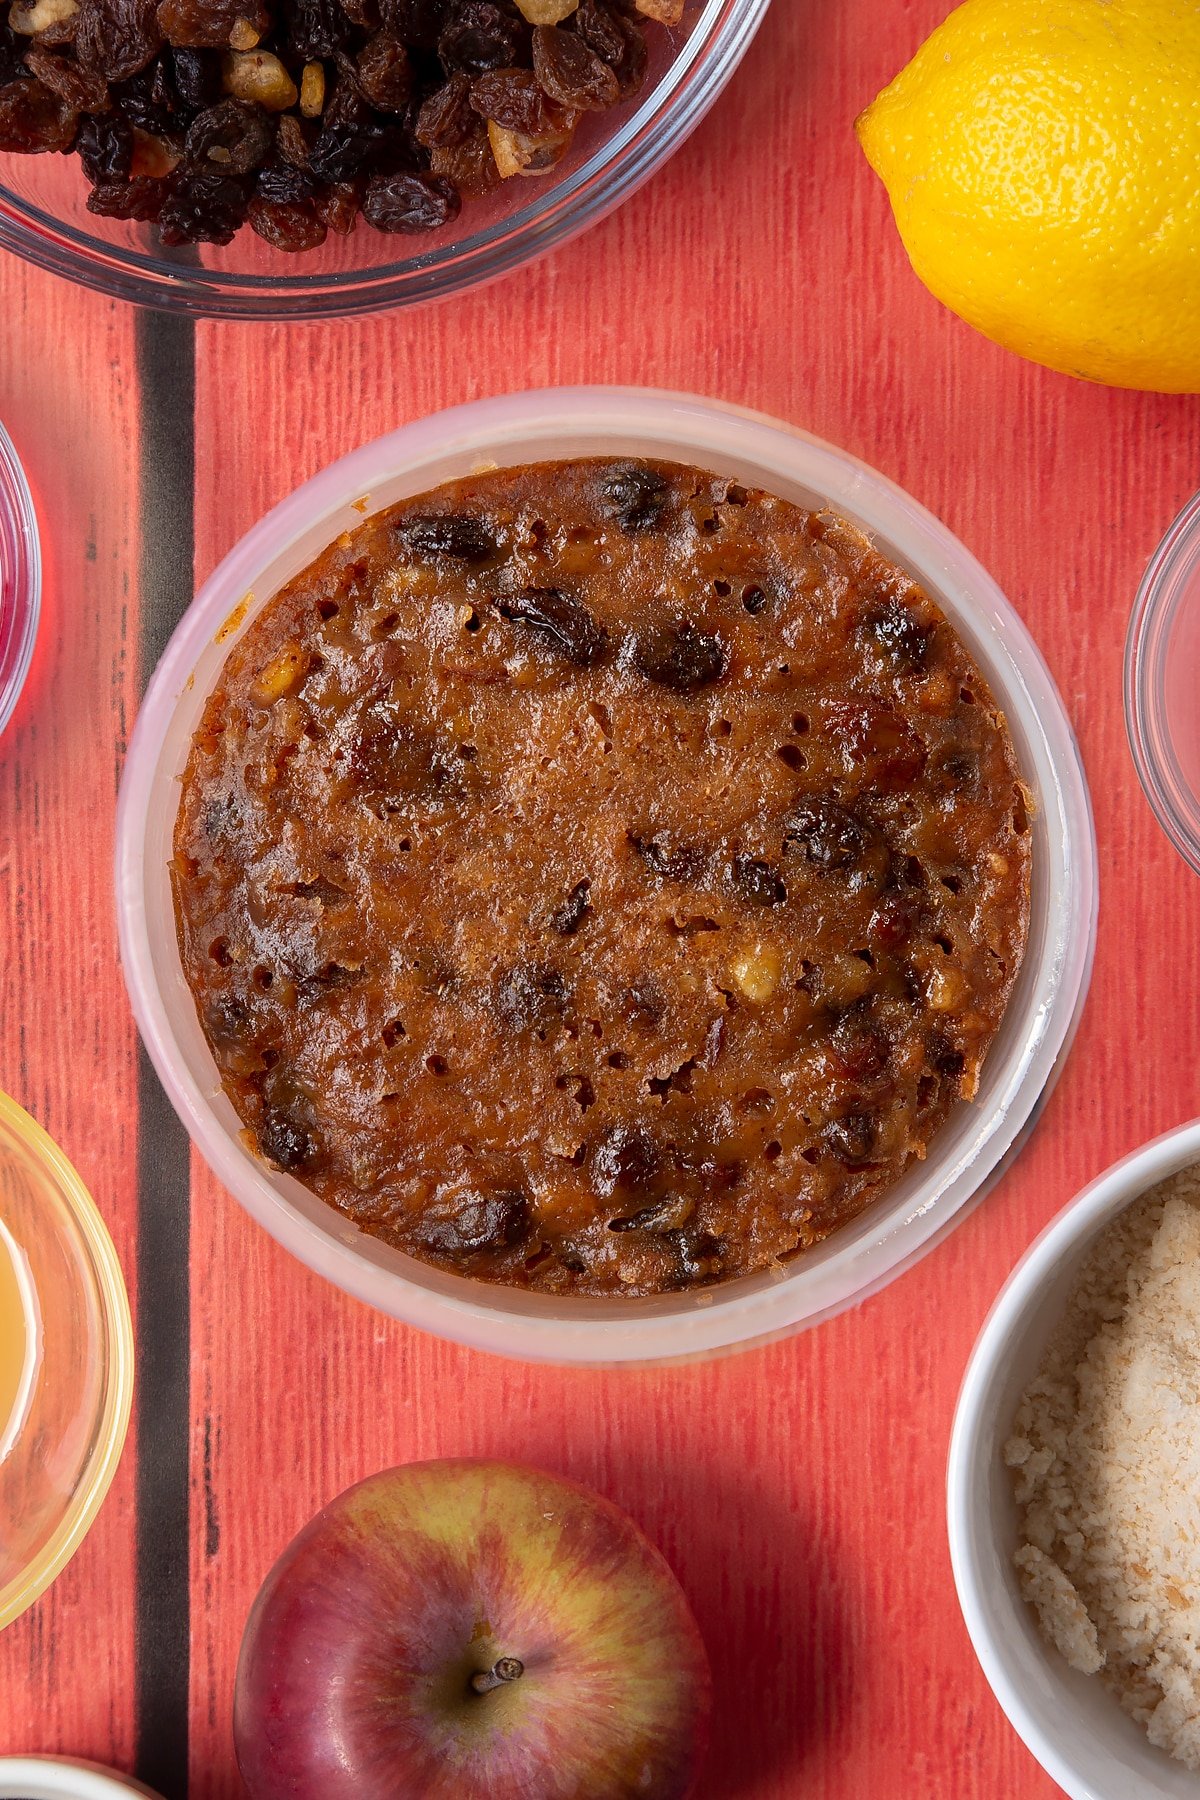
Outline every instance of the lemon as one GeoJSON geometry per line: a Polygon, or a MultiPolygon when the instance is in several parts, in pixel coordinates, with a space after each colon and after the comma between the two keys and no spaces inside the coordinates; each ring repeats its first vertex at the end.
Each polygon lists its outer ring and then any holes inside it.
{"type": "Polygon", "coordinates": [[[1200,392],[1200,0],[966,0],[934,31],[912,61],[860,116],[855,126],[867,159],[886,185],[899,231],[915,271],[935,295],[989,338],[1037,362],[1093,381],[1165,392],[1200,392]]]}

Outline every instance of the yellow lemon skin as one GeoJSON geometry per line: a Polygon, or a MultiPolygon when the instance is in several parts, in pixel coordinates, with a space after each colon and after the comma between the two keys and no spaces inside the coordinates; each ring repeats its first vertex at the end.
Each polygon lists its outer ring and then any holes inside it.
{"type": "Polygon", "coordinates": [[[934,31],[915,57],[855,122],[862,149],[888,190],[898,228],[915,272],[938,298],[991,339],[1039,363],[1095,382],[1161,392],[1200,393],[1200,0],[966,0],[934,31]]]}

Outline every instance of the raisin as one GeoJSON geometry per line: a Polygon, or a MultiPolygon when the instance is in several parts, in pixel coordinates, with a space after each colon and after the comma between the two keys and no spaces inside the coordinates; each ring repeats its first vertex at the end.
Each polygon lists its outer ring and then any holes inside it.
{"type": "Polygon", "coordinates": [[[488,0],[469,0],[458,7],[439,35],[437,46],[440,59],[447,72],[459,70],[471,76],[512,66],[516,58],[518,35],[516,21],[488,0]]]}
{"type": "Polygon", "coordinates": [[[86,118],[82,121],[76,145],[85,174],[92,183],[113,180],[123,181],[129,177],[133,152],[133,135],[131,126],[118,115],[110,113],[86,118]]]}
{"type": "Polygon", "coordinates": [[[232,31],[239,20],[244,20],[261,36],[269,29],[270,19],[262,0],[159,0],[157,19],[160,32],[172,47],[228,49],[232,31]]]}
{"type": "Polygon", "coordinates": [[[159,217],[160,236],[164,245],[173,246],[185,243],[208,242],[220,245],[228,244],[247,216],[247,194],[239,182],[218,172],[185,170],[172,178],[159,217]]]}
{"type": "Polygon", "coordinates": [[[624,532],[635,534],[654,529],[660,523],[669,490],[669,482],[661,475],[643,464],[626,463],[613,466],[601,476],[599,484],[601,510],[605,516],[616,521],[624,532]]]}
{"type": "Polygon", "coordinates": [[[185,155],[198,169],[211,165],[224,173],[237,176],[248,174],[264,161],[272,146],[274,134],[272,124],[261,107],[244,102],[230,99],[199,113],[189,127],[185,142],[185,155]]]}
{"type": "Polygon", "coordinates": [[[402,173],[373,176],[368,183],[362,206],[363,215],[374,228],[386,233],[414,234],[438,229],[456,217],[461,209],[461,198],[453,183],[445,177],[431,174],[402,173]]]}
{"type": "Polygon", "coordinates": [[[784,838],[785,847],[798,847],[815,866],[826,872],[846,868],[859,858],[866,846],[866,834],[855,817],[829,796],[803,801],[792,814],[784,838]]]}
{"type": "Polygon", "coordinates": [[[98,73],[111,82],[125,81],[147,68],[163,45],[163,33],[157,20],[154,0],[81,0],[76,22],[75,43],[76,55],[82,67],[98,73]]]}
{"type": "Polygon", "coordinates": [[[943,1033],[934,1033],[929,1039],[926,1049],[927,1060],[932,1068],[940,1075],[956,1078],[962,1075],[965,1067],[965,1057],[943,1033]]]}
{"type": "Polygon", "coordinates": [[[248,221],[255,232],[276,250],[292,253],[318,248],[325,240],[327,228],[309,201],[290,202],[270,200],[257,196],[250,200],[247,212],[248,221]]]}
{"type": "Polygon", "coordinates": [[[46,48],[35,41],[25,56],[26,67],[48,90],[58,96],[69,109],[78,112],[100,112],[108,105],[108,84],[104,77],[83,67],[75,60],[46,48]]]}
{"type": "Polygon", "coordinates": [[[470,104],[479,115],[505,129],[530,138],[547,138],[562,128],[561,117],[530,71],[512,68],[478,76],[471,84],[470,104]]]}
{"type": "Polygon", "coordinates": [[[647,840],[629,833],[628,840],[632,848],[661,879],[687,885],[694,885],[701,881],[706,871],[707,859],[703,851],[693,846],[669,846],[658,840],[647,840]]]}
{"type": "MultiPolygon", "coordinates": [[[[24,72],[23,61],[28,42],[12,30],[6,16],[0,18],[0,90],[21,77],[24,72]]],[[[48,41],[44,36],[42,42],[48,41]]]]}
{"type": "Polygon", "coordinates": [[[866,630],[897,668],[910,673],[920,672],[925,666],[932,637],[932,630],[923,626],[909,608],[898,599],[891,598],[865,621],[866,630]]]}
{"type": "Polygon", "coordinates": [[[784,883],[768,862],[742,854],[734,856],[730,871],[730,880],[739,897],[751,903],[766,906],[776,906],[787,902],[787,892],[784,883]]]}
{"type": "Polygon", "coordinates": [[[553,1023],[564,1012],[567,995],[566,983],[560,971],[547,964],[521,965],[508,973],[499,984],[496,999],[496,1009],[502,1022],[511,1030],[542,1029],[553,1023]]]}
{"type": "Polygon", "coordinates": [[[691,1197],[668,1194],[661,1199],[630,1215],[608,1220],[608,1230],[619,1233],[642,1230],[673,1235],[686,1224],[695,1211],[695,1200],[691,1197]]]}
{"type": "Polygon", "coordinates": [[[823,1129],[822,1138],[833,1155],[840,1161],[850,1167],[860,1166],[869,1161],[875,1142],[875,1123],[867,1114],[851,1114],[829,1122],[823,1129]]]}
{"type": "Polygon", "coordinates": [[[667,1009],[667,1002],[660,989],[653,982],[645,981],[632,986],[624,995],[624,1003],[633,1023],[651,1030],[661,1024],[667,1009]]]}
{"type": "Polygon", "coordinates": [[[157,137],[171,140],[182,127],[185,109],[174,83],[173,72],[167,65],[166,56],[161,56],[120,87],[120,105],[122,113],[132,124],[157,137]]]}
{"type": "Polygon", "coordinates": [[[221,99],[223,90],[220,60],[215,54],[201,50],[178,47],[171,50],[170,57],[176,90],[185,106],[198,111],[217,104],[221,99]]]}
{"type": "Polygon", "coordinates": [[[542,26],[534,29],[532,49],[534,72],[540,85],[550,99],[563,108],[572,111],[605,110],[616,104],[620,96],[619,84],[612,68],[576,33],[553,26],[542,26]]]}
{"type": "Polygon", "coordinates": [[[648,52],[642,28],[636,20],[626,17],[611,0],[581,0],[574,19],[577,35],[614,71],[621,99],[627,99],[639,91],[644,82],[648,64],[648,52]]]}
{"type": "Polygon", "coordinates": [[[167,185],[164,181],[146,178],[135,178],[129,181],[107,180],[97,183],[88,196],[86,205],[89,211],[98,216],[141,222],[156,221],[159,217],[167,195],[167,185]]]}
{"type": "Polygon", "coordinates": [[[255,183],[254,198],[276,206],[295,206],[313,198],[314,189],[312,181],[303,171],[275,157],[258,171],[255,183]]]}
{"type": "Polygon", "coordinates": [[[507,620],[520,625],[546,642],[578,667],[593,667],[605,656],[609,645],[608,633],[579,598],[560,590],[548,588],[530,588],[496,600],[496,610],[507,620]]]}
{"type": "Polygon", "coordinates": [[[330,59],[342,48],[352,33],[351,23],[336,0],[289,0],[289,4],[281,9],[287,22],[286,39],[288,48],[294,56],[304,61],[330,59]]]}
{"type": "Polygon", "coordinates": [[[261,1152],[267,1160],[278,1167],[288,1171],[312,1167],[319,1158],[319,1147],[314,1138],[304,1126],[282,1109],[267,1107],[257,1133],[261,1152]]]}
{"type": "Polygon", "coordinates": [[[314,176],[322,182],[335,183],[354,179],[370,165],[377,154],[385,128],[383,121],[375,114],[349,78],[339,80],[323,114],[321,128],[309,154],[309,165],[314,176]]]}
{"type": "Polygon", "coordinates": [[[361,207],[361,191],[359,185],[352,183],[335,183],[327,185],[315,195],[314,205],[318,215],[329,231],[341,236],[347,236],[354,230],[361,207]]]}
{"type": "Polygon", "coordinates": [[[591,1180],[594,1191],[603,1199],[611,1198],[614,1194],[635,1195],[650,1191],[659,1175],[663,1158],[651,1134],[637,1128],[620,1126],[609,1131],[597,1147],[591,1159],[591,1180]]]}
{"type": "Polygon", "coordinates": [[[430,148],[445,148],[460,145],[473,135],[477,128],[477,116],[470,103],[471,83],[463,73],[455,73],[446,83],[425,99],[418,112],[415,135],[418,142],[430,148]]]}
{"type": "Polygon", "coordinates": [[[886,1069],[891,1053],[890,1043],[883,1031],[852,1014],[839,1020],[833,1031],[831,1041],[839,1073],[844,1080],[859,1083],[873,1080],[886,1069]]]}
{"type": "Polygon", "coordinates": [[[910,908],[897,896],[887,895],[879,904],[872,916],[868,930],[870,938],[891,953],[900,949],[910,940],[914,929],[914,922],[910,908]]]}
{"type": "Polygon", "coordinates": [[[486,195],[500,185],[502,178],[495,160],[486,128],[476,115],[472,114],[475,124],[474,132],[460,144],[434,147],[429,154],[432,172],[450,179],[463,195],[474,196],[486,195]]]}
{"type": "Polygon", "coordinates": [[[633,667],[647,679],[676,693],[689,695],[719,680],[724,674],[727,664],[725,648],[717,637],[701,632],[684,620],[672,625],[647,629],[635,635],[632,642],[631,659],[633,667]]]}
{"type": "Polygon", "coordinates": [[[453,0],[379,0],[379,9],[384,25],[408,44],[422,50],[436,50],[439,38],[455,9],[453,0]]]}
{"type": "Polygon", "coordinates": [[[516,1245],[526,1237],[530,1223],[529,1198],[522,1192],[514,1190],[486,1195],[475,1192],[456,1197],[454,1212],[441,1218],[433,1217],[425,1222],[424,1241],[430,1249],[450,1257],[498,1252],[516,1245]]]}
{"type": "Polygon", "coordinates": [[[0,151],[20,153],[58,152],[68,150],[75,138],[78,120],[77,114],[60,99],[31,77],[25,77],[0,90],[0,151]]]}
{"type": "Polygon", "coordinates": [[[667,1233],[675,1244],[682,1276],[687,1282],[717,1280],[723,1272],[723,1260],[729,1251],[726,1240],[706,1231],[682,1231],[667,1233]]]}
{"type": "Polygon", "coordinates": [[[405,46],[389,32],[381,31],[373,36],[358,54],[356,65],[358,81],[363,93],[373,106],[384,112],[402,112],[408,103],[412,90],[413,78],[411,65],[405,46]]]}
{"type": "Polygon", "coordinates": [[[386,714],[370,713],[350,751],[349,772],[365,794],[384,806],[396,810],[413,801],[431,805],[464,800],[469,792],[468,766],[450,755],[431,737],[402,725],[386,714]]]}
{"type": "Polygon", "coordinates": [[[584,878],[575,885],[565,900],[551,915],[551,928],[560,935],[571,936],[577,932],[590,909],[590,882],[584,878]]]}
{"type": "Polygon", "coordinates": [[[276,145],[279,156],[286,163],[296,168],[307,171],[309,164],[309,148],[302,121],[293,114],[285,113],[278,118],[276,124],[276,145]]]}
{"type": "Polygon", "coordinates": [[[498,547],[491,529],[481,518],[467,514],[412,515],[399,522],[396,530],[407,549],[418,556],[437,559],[442,557],[479,565],[496,555],[498,547]]]}

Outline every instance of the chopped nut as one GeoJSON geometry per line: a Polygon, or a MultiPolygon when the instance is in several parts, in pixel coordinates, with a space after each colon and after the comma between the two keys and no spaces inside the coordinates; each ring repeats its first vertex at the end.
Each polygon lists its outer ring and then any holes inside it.
{"type": "Polygon", "coordinates": [[[254,685],[254,698],[262,705],[269,706],[297,688],[309,670],[310,655],[298,645],[291,644],[278,654],[261,673],[254,685]]]}
{"type": "Polygon", "coordinates": [[[8,23],[14,32],[23,36],[37,36],[71,20],[78,10],[78,0],[35,0],[32,6],[20,0],[15,0],[9,12],[8,23]]]}
{"type": "Polygon", "coordinates": [[[737,956],[731,966],[731,975],[739,991],[753,1003],[761,1004],[770,1000],[777,989],[782,970],[782,963],[779,951],[773,944],[759,944],[737,956]]]}
{"type": "Polygon", "coordinates": [[[1001,854],[996,852],[989,852],[985,859],[990,872],[998,877],[1007,876],[1009,869],[1009,860],[1001,854]]]}
{"type": "Polygon", "coordinates": [[[655,20],[664,25],[673,26],[679,23],[682,17],[685,0],[636,0],[636,9],[645,16],[655,20]]]}
{"type": "Polygon", "coordinates": [[[927,992],[927,1001],[933,1011],[946,1012],[955,1010],[962,1005],[966,997],[966,987],[962,974],[955,968],[936,968],[930,975],[927,992]]]}
{"type": "Polygon", "coordinates": [[[506,179],[516,175],[535,176],[558,164],[571,142],[576,121],[572,115],[562,130],[545,137],[536,138],[510,130],[490,119],[486,124],[494,160],[501,176],[506,179]]]}
{"type": "Polygon", "coordinates": [[[308,62],[303,71],[300,89],[300,111],[305,118],[318,118],[321,114],[325,104],[326,81],[325,71],[322,62],[308,62]]]}
{"type": "Polygon", "coordinates": [[[170,174],[180,162],[182,153],[180,147],[135,127],[133,133],[134,146],[131,167],[131,177],[161,179],[170,174]]]}
{"type": "Polygon", "coordinates": [[[281,112],[295,105],[299,97],[297,88],[280,59],[269,52],[255,51],[241,52],[233,51],[225,56],[223,63],[224,86],[226,91],[238,99],[259,104],[269,111],[281,112]]]}
{"type": "Polygon", "coordinates": [[[547,26],[559,23],[578,9],[579,0],[517,0],[518,8],[529,24],[547,26]]]}
{"type": "Polygon", "coordinates": [[[261,40],[261,34],[251,22],[243,17],[235,21],[229,35],[229,45],[235,51],[248,51],[254,49],[261,40]]]}

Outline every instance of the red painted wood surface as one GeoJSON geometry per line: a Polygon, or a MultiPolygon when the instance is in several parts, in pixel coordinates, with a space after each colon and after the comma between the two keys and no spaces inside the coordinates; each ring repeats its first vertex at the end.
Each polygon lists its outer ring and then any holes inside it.
{"type": "MultiPolygon", "coordinates": [[[[1200,401],[1102,391],[1034,368],[983,341],[936,305],[907,268],[882,192],[857,152],[850,121],[947,11],[946,0],[777,0],[755,47],[717,110],[656,182],[590,235],[505,284],[436,310],[326,327],[202,326],[197,336],[197,580],[271,503],[338,453],[432,408],[521,385],[617,380],[694,389],[773,411],[867,458],[941,515],[994,572],[1041,641],[1077,725],[1095,799],[1104,884],[1095,985],[1073,1057],[1031,1146],[994,1195],[933,1256],[859,1311],[788,1343],[699,1368],[626,1374],[512,1367],[414,1334],[333,1293],[267,1241],[199,1164],[192,1169],[192,1795],[236,1800],[228,1713],[237,1641],[253,1592],[281,1546],[326,1497],[368,1471],[419,1455],[496,1454],[543,1463],[596,1484],[630,1509],[670,1557],[694,1601],[712,1651],[721,1698],[705,1800],[975,1800],[1055,1794],[1004,1721],[973,1659],[953,1591],[944,1534],[943,1467],[954,1399],[968,1350],[997,1288],[1031,1236],[1086,1180],[1145,1138],[1200,1112],[1200,886],[1167,846],[1141,797],[1125,745],[1119,680],[1124,631],[1138,577],[1163,528],[1200,480],[1200,401]]],[[[0,1081],[48,1124],[92,1184],[130,1266],[135,1116],[133,1037],[118,978],[108,872],[116,776],[137,682],[127,645],[136,615],[136,419],[130,315],[6,261],[1,267],[0,411],[28,457],[52,547],[48,619],[36,679],[0,754],[0,1081]]],[[[132,1737],[130,1460],[95,1532],[54,1593],[0,1639],[0,1751],[32,1746],[127,1761],[132,1737]]]]}

